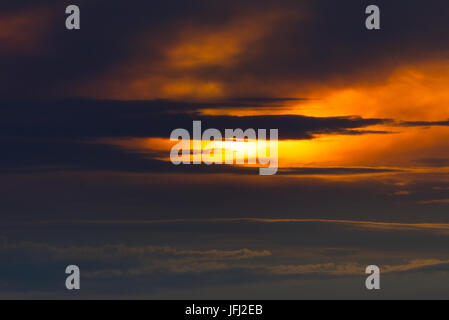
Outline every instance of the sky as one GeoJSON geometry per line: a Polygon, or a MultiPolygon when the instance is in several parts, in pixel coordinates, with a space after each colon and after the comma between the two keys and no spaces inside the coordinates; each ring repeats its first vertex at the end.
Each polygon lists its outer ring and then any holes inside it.
{"type": "Polygon", "coordinates": [[[20,1],[0,0],[0,8],[0,288],[0,298],[51,299],[98,298],[133,299],[449,299],[449,64],[449,5],[446,0],[376,1],[273,0],[243,1],[130,1],[76,0],[81,12],[81,30],[65,29],[67,2],[46,0],[20,1]],[[203,128],[254,128],[279,129],[279,168],[276,175],[260,176],[255,165],[172,165],[170,132],[181,127],[191,132],[193,121],[201,121],[203,128]],[[73,264],[80,266],[83,286],[79,293],[65,289],[65,266],[73,264]],[[365,29],[365,7],[375,3],[381,11],[381,30],[365,29]],[[381,270],[381,291],[367,291],[365,267],[377,264],[381,270]]]}

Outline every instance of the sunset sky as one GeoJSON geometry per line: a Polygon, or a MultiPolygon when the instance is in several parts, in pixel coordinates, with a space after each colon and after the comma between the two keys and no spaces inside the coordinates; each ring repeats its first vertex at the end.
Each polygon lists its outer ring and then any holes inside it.
{"type": "MultiPolygon", "coordinates": [[[[38,0],[24,1],[1,0],[0,9],[0,143],[0,298],[71,298],[73,294],[64,288],[66,265],[79,265],[82,275],[81,297],[194,299],[199,298],[288,299],[323,298],[449,298],[449,4],[447,0],[375,1],[346,0],[150,1],[76,0],[81,10],[81,30],[65,30],[65,1],[38,0]],[[279,129],[279,170],[275,176],[261,176],[253,165],[173,165],[170,161],[170,133],[179,127],[191,131],[195,119],[205,128],[279,129]],[[372,293],[365,289],[365,267],[374,264],[382,269],[381,291],[372,293]],[[365,29],[365,8],[374,3],[381,9],[381,30],[365,29]]],[[[228,148],[239,148],[238,142],[224,145],[228,148]]]]}

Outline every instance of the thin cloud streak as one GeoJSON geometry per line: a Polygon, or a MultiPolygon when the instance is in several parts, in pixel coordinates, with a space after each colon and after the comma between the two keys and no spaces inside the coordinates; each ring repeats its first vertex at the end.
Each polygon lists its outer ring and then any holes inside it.
{"type": "Polygon", "coordinates": [[[238,222],[247,223],[316,223],[339,224],[364,228],[384,230],[424,230],[449,231],[449,224],[445,223],[406,223],[384,222],[345,220],[319,219],[283,219],[249,218],[215,218],[211,219],[188,219],[144,220],[94,220],[48,221],[31,222],[29,223],[38,225],[57,224],[78,224],[93,225],[97,224],[112,225],[141,225],[189,223],[234,223],[238,222]]]}

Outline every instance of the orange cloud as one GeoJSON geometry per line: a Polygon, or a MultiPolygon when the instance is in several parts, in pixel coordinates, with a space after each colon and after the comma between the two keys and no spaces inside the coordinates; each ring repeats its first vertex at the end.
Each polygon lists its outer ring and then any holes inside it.
{"type": "Polygon", "coordinates": [[[170,65],[174,68],[184,69],[211,66],[229,66],[237,63],[243,52],[269,32],[270,28],[280,20],[285,14],[276,10],[268,13],[256,14],[248,16],[237,17],[227,24],[214,30],[206,30],[189,27],[181,33],[179,42],[167,49],[166,55],[170,65]]]}
{"type": "Polygon", "coordinates": [[[308,97],[314,97],[318,99],[307,101],[302,105],[298,105],[296,112],[307,115],[316,116],[339,116],[356,114],[366,117],[375,117],[392,118],[411,121],[425,121],[440,120],[449,118],[449,93],[447,89],[449,85],[449,60],[422,62],[421,64],[401,66],[394,70],[383,82],[371,82],[366,79],[362,82],[342,87],[318,86],[309,90],[308,97]]]}
{"type": "Polygon", "coordinates": [[[271,11],[238,15],[220,25],[210,26],[196,25],[189,21],[180,21],[174,32],[164,34],[164,39],[155,39],[153,35],[143,34],[134,39],[133,45],[139,47],[138,56],[131,54],[127,60],[119,66],[115,66],[99,78],[81,88],[83,95],[99,98],[131,100],[152,99],[156,98],[201,100],[228,97],[231,93],[230,88],[236,84],[232,74],[218,77],[215,72],[209,72],[208,68],[220,69],[222,75],[230,67],[235,68],[242,61],[248,58],[248,52],[258,45],[262,39],[270,33],[276,24],[281,23],[284,19],[293,14],[277,9],[271,11]],[[146,55],[141,52],[153,52],[155,49],[161,52],[155,56],[150,54],[146,55]],[[148,44],[150,38],[152,44],[156,41],[160,44],[156,49],[148,44]]]}
{"type": "MultiPolygon", "coordinates": [[[[372,83],[355,83],[346,87],[317,87],[308,91],[307,96],[319,98],[303,101],[287,110],[281,110],[281,114],[298,114],[312,116],[345,116],[358,115],[368,118],[385,118],[400,121],[440,121],[449,119],[449,69],[449,61],[436,61],[413,66],[401,66],[382,82],[372,83]]],[[[280,154],[290,159],[296,159],[296,164],[303,165],[311,164],[316,165],[369,166],[424,167],[419,161],[425,158],[431,159],[436,158],[449,159],[449,127],[400,127],[385,125],[365,129],[383,130],[395,133],[384,135],[357,135],[351,136],[325,135],[310,141],[290,141],[280,145],[280,154]]]]}
{"type": "Polygon", "coordinates": [[[25,12],[4,15],[0,15],[0,54],[28,53],[37,50],[45,36],[47,28],[48,28],[49,14],[46,10],[40,9],[32,9],[25,12]]]}
{"type": "Polygon", "coordinates": [[[162,91],[164,95],[173,98],[192,97],[201,99],[202,98],[215,98],[224,96],[224,91],[223,84],[216,82],[212,82],[196,80],[184,79],[186,80],[176,80],[172,82],[169,81],[168,83],[162,86],[162,91]]]}

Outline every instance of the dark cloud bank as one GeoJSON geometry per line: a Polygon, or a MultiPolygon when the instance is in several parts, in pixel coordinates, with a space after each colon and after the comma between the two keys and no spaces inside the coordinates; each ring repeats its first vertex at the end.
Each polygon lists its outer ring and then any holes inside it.
{"type": "Polygon", "coordinates": [[[242,95],[238,88],[247,78],[263,79],[265,83],[276,85],[286,82],[295,83],[299,90],[302,84],[311,82],[322,83],[332,79],[352,79],[356,77],[363,81],[374,81],[396,66],[427,59],[447,57],[449,21],[448,3],[444,0],[414,1],[375,1],[382,11],[382,29],[378,32],[369,32],[364,28],[365,8],[372,2],[355,0],[345,1],[248,1],[244,3],[237,1],[149,1],[137,0],[131,4],[124,1],[77,1],[82,9],[82,29],[76,33],[70,33],[64,29],[65,3],[50,1],[1,1],[0,10],[4,15],[22,15],[38,8],[49,14],[48,27],[43,32],[42,43],[32,51],[2,55],[0,62],[0,96],[14,99],[20,97],[72,97],[80,94],[77,88],[93,78],[120,66],[129,59],[143,62],[149,72],[158,69],[167,46],[178,40],[183,26],[189,26],[199,30],[206,30],[224,26],[237,16],[249,17],[257,13],[281,10],[298,15],[296,19],[285,19],[266,35],[254,48],[246,50],[238,63],[232,66],[210,68],[206,67],[196,71],[198,76],[207,81],[221,79],[230,84],[232,93],[242,95]],[[142,42],[136,42],[136,38],[147,35],[142,42]]]}

